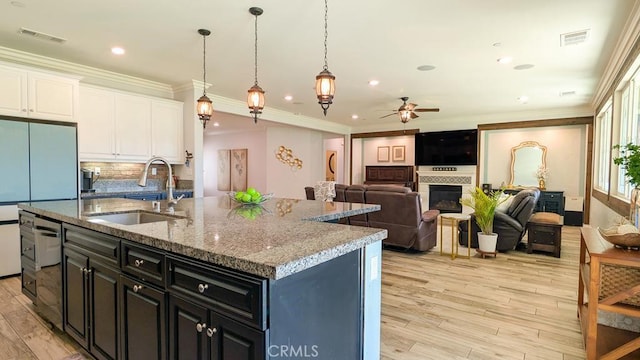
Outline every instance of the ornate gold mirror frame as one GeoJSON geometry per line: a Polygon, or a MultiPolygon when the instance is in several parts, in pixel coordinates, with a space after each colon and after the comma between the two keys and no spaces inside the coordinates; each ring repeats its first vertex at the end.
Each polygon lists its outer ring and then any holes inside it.
{"type": "Polygon", "coordinates": [[[525,141],[516,146],[511,149],[510,185],[517,187],[520,186],[538,186],[538,179],[536,175],[537,170],[542,164],[546,169],[546,163],[547,147],[535,141],[525,141]]]}

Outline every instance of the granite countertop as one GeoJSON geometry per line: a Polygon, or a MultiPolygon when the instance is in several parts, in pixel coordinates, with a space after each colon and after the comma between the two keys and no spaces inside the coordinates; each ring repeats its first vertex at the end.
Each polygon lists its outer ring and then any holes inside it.
{"type": "MultiPolygon", "coordinates": [[[[257,210],[239,206],[227,196],[181,200],[174,208],[174,220],[134,225],[123,225],[115,223],[90,221],[96,215],[139,210],[153,212],[152,202],[117,198],[19,203],[19,208],[60,221],[83,227],[193,258],[271,279],[279,279],[298,272],[381,240],[387,237],[387,231],[383,229],[342,225],[322,222],[379,210],[379,205],[273,198],[266,202],[257,210]]],[[[160,201],[162,212],[167,209],[167,201],[160,201]]]]}

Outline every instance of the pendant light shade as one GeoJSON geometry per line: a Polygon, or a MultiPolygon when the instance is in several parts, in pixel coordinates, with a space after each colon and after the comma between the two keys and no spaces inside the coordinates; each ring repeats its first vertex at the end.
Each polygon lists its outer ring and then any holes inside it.
{"type": "Polygon", "coordinates": [[[263,11],[260,7],[250,7],[249,12],[255,16],[254,29],[255,40],[254,43],[254,84],[248,91],[247,104],[253,117],[255,123],[257,123],[258,115],[261,115],[265,102],[264,91],[258,84],[257,71],[258,67],[257,56],[258,42],[257,38],[258,34],[257,27],[257,17],[263,13],[263,11]]]}
{"type": "Polygon", "coordinates": [[[213,114],[213,108],[211,100],[206,96],[206,37],[212,33],[208,30],[204,29],[199,29],[198,32],[203,38],[203,95],[198,99],[196,107],[197,107],[197,113],[199,118],[202,123],[204,129],[211,118],[213,114]]]}
{"type": "Polygon", "coordinates": [[[402,123],[407,123],[412,118],[410,110],[401,110],[403,111],[399,111],[398,114],[402,123]]]}
{"type": "Polygon", "coordinates": [[[323,110],[325,117],[328,109],[332,102],[335,92],[335,77],[328,69],[327,53],[328,21],[328,0],[325,0],[325,9],[324,26],[325,30],[324,35],[324,64],[323,69],[316,77],[316,82],[315,89],[318,102],[323,110]]]}

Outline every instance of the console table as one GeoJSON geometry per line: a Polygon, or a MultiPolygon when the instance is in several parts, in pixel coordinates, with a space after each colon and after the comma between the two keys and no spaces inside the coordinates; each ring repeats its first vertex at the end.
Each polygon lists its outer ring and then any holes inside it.
{"type": "Polygon", "coordinates": [[[602,294],[602,290],[607,284],[607,278],[602,276],[605,267],[623,267],[629,271],[640,271],[640,252],[618,249],[598,235],[597,230],[585,225],[581,230],[580,261],[578,288],[578,316],[580,320],[588,360],[603,359],[619,359],[627,355],[634,359],[640,358],[640,334],[604,325],[598,323],[598,310],[616,313],[634,317],[640,317],[640,306],[627,305],[633,297],[640,293],[640,283],[633,281],[626,282],[610,294],[602,294]]]}

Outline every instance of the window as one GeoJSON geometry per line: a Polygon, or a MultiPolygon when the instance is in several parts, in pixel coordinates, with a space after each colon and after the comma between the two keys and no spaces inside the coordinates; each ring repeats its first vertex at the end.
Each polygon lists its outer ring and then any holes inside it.
{"type": "MultiPolygon", "coordinates": [[[[636,71],[623,89],[620,101],[620,120],[619,135],[617,143],[622,145],[630,143],[638,144],[639,137],[638,132],[639,127],[640,101],[640,73],[636,71]]],[[[626,199],[630,199],[631,187],[624,175],[626,170],[622,167],[618,167],[616,175],[617,183],[615,195],[626,199]]]]}
{"type": "Polygon", "coordinates": [[[607,192],[609,191],[609,174],[611,154],[611,136],[612,110],[611,101],[608,101],[596,119],[595,126],[596,131],[594,161],[595,159],[595,187],[600,190],[607,192]]]}

